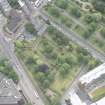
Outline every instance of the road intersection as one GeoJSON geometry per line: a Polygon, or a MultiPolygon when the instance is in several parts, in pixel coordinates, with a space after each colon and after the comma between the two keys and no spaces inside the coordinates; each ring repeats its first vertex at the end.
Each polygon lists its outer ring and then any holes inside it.
{"type": "MultiPolygon", "coordinates": [[[[25,96],[29,99],[32,104],[33,105],[45,105],[41,97],[38,93],[37,90],[28,76],[20,62],[12,49],[12,46],[10,45],[14,45],[13,44],[11,40],[7,40],[3,34],[1,33],[3,33],[1,30],[0,39],[0,43],[2,46],[2,48],[5,54],[8,58],[10,60],[11,64],[18,75],[20,80],[20,82],[19,83],[22,89],[25,94],[25,96]]],[[[35,11],[37,14],[42,16],[42,18],[47,17],[47,18],[52,26],[54,27],[61,32],[67,37],[71,40],[79,45],[88,51],[93,56],[97,59],[98,59],[102,62],[105,62],[105,54],[98,50],[99,49],[94,48],[94,46],[87,41],[82,38],[71,30],[66,27],[49,16],[44,12],[43,12],[40,10],[34,8],[31,3],[27,0],[25,0],[26,4],[28,8],[26,9],[25,7],[24,9],[27,14],[28,15],[30,20],[33,24],[37,24],[33,22],[33,16],[30,11],[29,13],[30,9],[31,10],[35,11]],[[28,11],[27,9],[29,9],[29,11],[28,11]]]]}

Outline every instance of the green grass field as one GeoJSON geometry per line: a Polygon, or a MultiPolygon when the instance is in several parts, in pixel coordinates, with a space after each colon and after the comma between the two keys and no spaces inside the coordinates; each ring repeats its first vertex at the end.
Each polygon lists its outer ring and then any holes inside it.
{"type": "Polygon", "coordinates": [[[91,93],[92,99],[93,101],[97,101],[105,96],[105,86],[104,86],[102,87],[101,87],[95,90],[91,93]]]}

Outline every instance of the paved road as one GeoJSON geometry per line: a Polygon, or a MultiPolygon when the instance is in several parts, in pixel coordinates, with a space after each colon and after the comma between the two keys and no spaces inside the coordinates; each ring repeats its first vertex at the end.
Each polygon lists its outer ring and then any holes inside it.
{"type": "Polygon", "coordinates": [[[18,0],[19,3],[22,8],[22,9],[24,13],[27,17],[29,20],[33,25],[36,30],[38,35],[42,35],[45,31],[47,28],[47,24],[45,24],[45,22],[41,19],[37,18],[37,17],[39,14],[38,9],[35,9],[32,4],[32,7],[31,4],[29,1],[25,0],[25,2],[24,2],[20,0],[18,0]],[[21,1],[23,3],[21,6],[21,1]],[[33,10],[35,11],[30,11],[33,10]],[[32,8],[33,8],[33,9],[32,10],[32,8]],[[35,17],[36,17],[36,18],[35,19],[35,17]]]}
{"type": "Polygon", "coordinates": [[[82,65],[81,64],[80,71],[80,72],[76,78],[73,82],[68,89],[68,91],[67,89],[64,95],[61,100],[61,104],[64,105],[65,105],[65,99],[71,98],[70,97],[70,93],[69,95],[70,92],[76,90],[74,89],[79,88],[77,86],[78,80],[81,76],[87,72],[88,68],[88,66],[82,65]]]}
{"type": "MultiPolygon", "coordinates": [[[[14,69],[18,75],[20,80],[19,85],[21,86],[22,90],[25,95],[29,100],[32,104],[33,105],[44,105],[44,103],[41,98],[38,94],[35,88],[27,75],[25,71],[20,63],[18,59],[13,51],[13,46],[12,46],[13,44],[9,41],[6,40],[6,36],[5,38],[4,35],[1,34],[3,33],[2,30],[3,27],[6,22],[3,22],[4,24],[0,25],[0,44],[2,47],[3,52],[11,62],[12,65],[14,69]]],[[[5,19],[0,12],[0,22],[2,21],[6,21],[3,19],[5,19]]]]}
{"type": "Polygon", "coordinates": [[[60,13],[61,12],[64,16],[70,17],[71,20],[82,27],[84,29],[88,28],[85,26],[87,25],[83,25],[85,24],[79,20],[81,19],[75,18],[69,14],[67,14],[69,13],[64,10],[56,6],[53,6],[58,9],[60,13]]]}
{"type": "Polygon", "coordinates": [[[4,52],[8,58],[11,62],[12,65],[14,69],[18,75],[20,79],[20,84],[23,90],[23,91],[32,104],[33,105],[44,105],[44,104],[40,97],[39,97],[37,92],[35,88],[27,75],[25,71],[20,63],[18,59],[11,48],[11,46],[9,46],[13,44],[9,44],[12,42],[6,40],[6,39],[1,33],[0,35],[0,43],[2,46],[4,52]]]}
{"type": "Polygon", "coordinates": [[[94,47],[92,44],[85,40],[74,32],[69,28],[68,28],[59,22],[57,21],[47,14],[45,14],[47,13],[43,11],[42,13],[42,10],[40,14],[42,14],[50,18],[48,18],[49,20],[51,25],[61,32],[67,37],[71,40],[79,45],[83,48],[87,50],[88,52],[92,54],[92,56],[99,60],[103,62],[105,62],[105,54],[94,47]]]}
{"type": "Polygon", "coordinates": [[[51,24],[57,29],[69,38],[76,43],[85,49],[89,51],[87,52],[90,52],[94,58],[95,57],[97,59],[98,59],[103,62],[105,62],[105,54],[104,54],[92,46],[91,44],[79,37],[78,38],[78,34],[77,36],[74,32],[70,31],[71,30],[66,28],[60,24],[57,24],[52,21],[51,20],[51,24]]]}
{"type": "MultiPolygon", "coordinates": [[[[97,59],[98,59],[103,62],[105,62],[105,54],[96,49],[96,48],[87,41],[80,37],[70,29],[67,28],[63,25],[55,20],[51,17],[47,16],[49,17],[49,22],[50,20],[51,25],[61,32],[71,40],[79,45],[85,49],[90,53],[97,59]]],[[[62,105],[65,105],[64,98],[65,100],[67,97],[67,100],[69,96],[69,92],[72,91],[77,88],[77,82],[79,77],[83,74],[84,74],[86,69],[84,71],[83,69],[79,75],[78,75],[77,79],[73,82],[72,86],[68,89],[63,97],[63,99],[61,101],[62,105]]],[[[44,16],[44,14],[47,15],[46,13],[42,13],[44,16]]]]}
{"type": "MultiPolygon", "coordinates": [[[[54,27],[65,35],[73,41],[85,49],[89,51],[87,52],[89,52],[96,58],[103,62],[105,62],[105,55],[101,52],[95,48],[87,41],[80,37],[75,33],[71,30],[66,27],[52,18],[48,16],[47,15],[47,14],[41,12],[39,13],[43,18],[43,16],[48,17],[49,20],[52,26],[54,26],[54,27]]],[[[28,6],[29,4],[28,8],[33,9],[30,7],[30,3],[27,3],[28,6]]],[[[31,19],[32,15],[32,14],[29,15],[30,20],[33,20],[31,19]]],[[[72,87],[74,87],[76,83],[77,82],[74,82],[72,87]]],[[[33,21],[32,23],[34,23],[33,21]]],[[[27,10],[26,11],[27,13],[27,10]]]]}
{"type": "MultiPolygon", "coordinates": [[[[45,18],[49,19],[50,22],[52,26],[53,26],[58,30],[61,32],[71,40],[79,45],[85,49],[90,53],[97,59],[98,59],[103,62],[105,62],[105,54],[104,54],[95,48],[94,47],[94,46],[87,41],[80,37],[70,29],[69,29],[60,23],[58,22],[54,19],[49,16],[47,16],[49,15],[45,13],[41,10],[38,11],[41,16],[45,19],[45,18]]],[[[70,90],[74,88],[77,82],[77,79],[79,78],[77,78],[70,89],[68,90],[67,91],[65,97],[64,95],[65,99],[70,90]]],[[[81,75],[83,72],[85,71],[81,72],[81,75]]]]}

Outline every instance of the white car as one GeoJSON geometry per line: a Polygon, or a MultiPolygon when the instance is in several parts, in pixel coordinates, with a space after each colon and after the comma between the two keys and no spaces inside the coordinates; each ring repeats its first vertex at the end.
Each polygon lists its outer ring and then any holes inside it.
{"type": "Polygon", "coordinates": [[[37,99],[39,99],[39,97],[38,93],[34,91],[34,93],[37,99]]]}

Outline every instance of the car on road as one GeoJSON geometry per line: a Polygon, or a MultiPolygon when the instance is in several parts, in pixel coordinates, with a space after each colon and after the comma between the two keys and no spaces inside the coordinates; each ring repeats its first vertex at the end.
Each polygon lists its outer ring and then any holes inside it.
{"type": "Polygon", "coordinates": [[[37,99],[39,99],[39,94],[38,96],[37,92],[34,91],[34,93],[37,99]]]}

